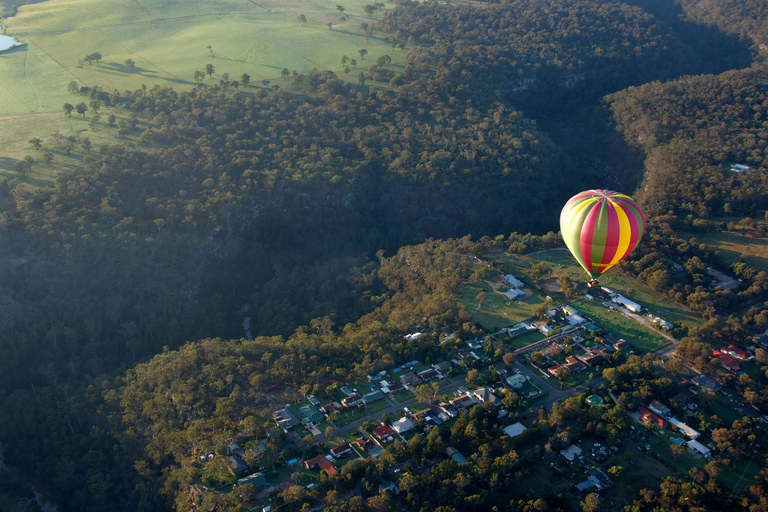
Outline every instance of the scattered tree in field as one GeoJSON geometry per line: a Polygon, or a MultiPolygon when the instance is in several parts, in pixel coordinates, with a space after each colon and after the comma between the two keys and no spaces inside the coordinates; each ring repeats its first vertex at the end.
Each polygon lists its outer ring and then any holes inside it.
{"type": "Polygon", "coordinates": [[[92,142],[91,141],[88,137],[84,137],[81,141],[81,144],[84,150],[89,154],[91,153],[92,146],[92,142]]]}
{"type": "Polygon", "coordinates": [[[366,15],[371,16],[375,11],[375,7],[372,5],[369,4],[364,7],[364,11],[366,15]]]}
{"type": "Polygon", "coordinates": [[[111,115],[110,115],[108,119],[108,123],[110,127],[114,127],[116,124],[117,117],[113,114],[111,115]]]}
{"type": "Polygon", "coordinates": [[[135,67],[135,61],[129,58],[124,61],[124,66],[125,64],[126,71],[130,73],[134,71],[135,67]]]}
{"type": "Polygon", "coordinates": [[[366,42],[367,42],[371,36],[373,32],[373,27],[370,27],[370,26],[365,30],[365,34],[366,42]]]}
{"type": "Polygon", "coordinates": [[[95,62],[99,63],[102,58],[102,56],[99,52],[95,52],[91,54],[90,54],[85,57],[84,57],[83,61],[89,63],[95,62]]]}
{"type": "Polygon", "coordinates": [[[63,135],[61,133],[58,129],[51,134],[51,139],[57,147],[61,149],[63,145],[65,139],[63,135]]]}
{"type": "Polygon", "coordinates": [[[54,156],[52,152],[51,151],[46,149],[43,153],[42,157],[43,161],[47,167],[50,167],[54,160],[54,156]]]}
{"type": "Polygon", "coordinates": [[[247,87],[250,82],[251,78],[247,73],[243,73],[240,78],[240,83],[241,83],[243,87],[247,87]]]}
{"type": "Polygon", "coordinates": [[[346,66],[346,64],[349,60],[349,57],[345,56],[347,55],[342,55],[340,61],[342,65],[342,67],[346,66]]]}
{"type": "Polygon", "coordinates": [[[27,156],[22,159],[17,161],[15,164],[15,169],[21,176],[25,177],[31,169],[35,162],[30,156],[27,156]]]}
{"type": "Polygon", "coordinates": [[[331,22],[327,23],[327,25],[329,28],[329,30],[332,30],[333,24],[334,23],[331,22]]]}
{"type": "Polygon", "coordinates": [[[393,50],[394,50],[398,43],[398,41],[395,37],[391,36],[388,36],[386,39],[387,44],[391,46],[393,50]]]}
{"type": "Polygon", "coordinates": [[[340,14],[344,12],[345,10],[344,6],[338,5],[336,7],[336,10],[338,10],[340,14]]]}
{"type": "Polygon", "coordinates": [[[355,59],[351,59],[350,62],[351,66],[352,64],[353,69],[356,68],[357,62],[355,59]]]}
{"type": "Polygon", "coordinates": [[[290,75],[290,71],[286,68],[282,68],[280,72],[281,77],[284,79],[285,79],[290,75]]]}
{"type": "Polygon", "coordinates": [[[97,113],[101,106],[101,102],[95,99],[92,99],[89,103],[90,109],[97,113]]]}
{"type": "Polygon", "coordinates": [[[37,151],[41,150],[43,143],[44,142],[40,139],[35,137],[35,138],[30,139],[28,142],[34,146],[37,151]]]}
{"type": "Polygon", "coordinates": [[[70,81],[67,87],[68,91],[72,93],[77,94],[79,91],[79,84],[75,81],[70,81]]]}
{"type": "Polygon", "coordinates": [[[75,106],[75,110],[85,118],[85,114],[88,110],[87,106],[84,102],[80,102],[75,106]]]}
{"type": "Polygon", "coordinates": [[[358,82],[360,86],[364,86],[367,79],[367,78],[364,72],[360,72],[360,73],[358,76],[358,82]]]}
{"type": "Polygon", "coordinates": [[[203,71],[195,71],[193,75],[193,80],[199,84],[204,80],[205,74],[203,71]]]}
{"type": "Polygon", "coordinates": [[[235,80],[231,82],[231,84],[235,89],[239,89],[238,88],[240,84],[237,80],[235,80]]]}
{"type": "Polygon", "coordinates": [[[362,60],[364,60],[364,56],[368,53],[367,49],[362,48],[358,50],[359,55],[360,55],[362,60]]]}
{"type": "Polygon", "coordinates": [[[205,73],[209,75],[209,78],[213,77],[212,76],[215,72],[214,66],[213,65],[209,63],[210,64],[206,64],[205,69],[205,73]]]}
{"type": "Polygon", "coordinates": [[[297,18],[297,19],[301,24],[303,27],[306,23],[307,19],[305,15],[304,14],[300,14],[297,18]]]}
{"type": "Polygon", "coordinates": [[[89,120],[89,125],[92,129],[100,120],[101,118],[101,114],[95,113],[89,120]]]}
{"type": "Polygon", "coordinates": [[[65,149],[67,153],[69,155],[74,147],[74,145],[77,141],[77,138],[73,135],[67,136],[65,149]]]}
{"type": "Polygon", "coordinates": [[[271,82],[270,80],[262,80],[261,82],[264,87],[268,87],[271,82]]]}
{"type": "Polygon", "coordinates": [[[72,104],[68,103],[66,103],[63,105],[63,109],[65,113],[71,117],[71,112],[75,110],[75,108],[72,104]]]}
{"type": "Polygon", "coordinates": [[[390,56],[386,55],[386,54],[381,56],[377,59],[377,66],[382,67],[384,67],[392,62],[390,56]]]}
{"type": "Polygon", "coordinates": [[[213,49],[211,45],[208,45],[207,48],[209,51],[209,57],[211,58],[215,58],[215,54],[213,49]]]}

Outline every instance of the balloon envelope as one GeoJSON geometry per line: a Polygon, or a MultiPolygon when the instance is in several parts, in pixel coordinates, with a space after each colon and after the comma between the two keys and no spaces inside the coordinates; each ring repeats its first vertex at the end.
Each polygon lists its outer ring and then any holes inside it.
{"type": "Polygon", "coordinates": [[[560,220],[561,233],[568,248],[590,277],[596,279],[626,258],[639,242],[645,230],[645,217],[638,205],[629,196],[612,191],[602,190],[588,190],[575,195],[566,204],[561,211],[560,220]]]}

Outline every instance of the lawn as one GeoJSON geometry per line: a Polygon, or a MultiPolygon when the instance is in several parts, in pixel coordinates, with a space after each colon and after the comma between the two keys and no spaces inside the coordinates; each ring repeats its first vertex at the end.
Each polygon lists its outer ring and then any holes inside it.
{"type": "Polygon", "coordinates": [[[529,330],[529,331],[521,335],[514,338],[508,338],[504,339],[504,342],[507,343],[516,350],[520,349],[537,342],[542,340],[546,338],[546,336],[538,330],[529,330]]]}
{"type": "Polygon", "coordinates": [[[652,352],[672,343],[656,332],[629,319],[617,311],[610,311],[600,304],[586,299],[582,299],[572,303],[575,308],[594,320],[602,327],[620,338],[626,339],[635,349],[646,352],[652,352]]]}
{"type": "Polygon", "coordinates": [[[369,413],[375,413],[387,408],[391,406],[384,400],[377,400],[367,405],[369,413]]]}
{"type": "Polygon", "coordinates": [[[717,256],[721,262],[722,270],[727,272],[727,267],[734,263],[741,261],[742,255],[747,265],[759,271],[768,271],[768,238],[750,238],[742,232],[729,232],[693,233],[678,233],[683,238],[695,238],[697,242],[717,251],[717,256]]]}
{"type": "Polygon", "coordinates": [[[404,390],[399,391],[392,394],[393,399],[397,403],[402,403],[411,399],[415,398],[415,395],[410,391],[404,389],[404,390]]]}
{"type": "Polygon", "coordinates": [[[362,418],[366,416],[366,412],[364,407],[359,408],[355,407],[353,408],[346,408],[339,412],[337,416],[334,421],[337,425],[341,426],[351,422],[362,418]]]}
{"type": "MultiPolygon", "coordinates": [[[[20,7],[16,17],[2,21],[7,34],[26,44],[3,53],[0,59],[0,119],[7,128],[0,130],[0,169],[11,172],[13,162],[31,153],[26,141],[33,137],[45,138],[57,127],[64,133],[68,121],[61,112],[63,102],[76,103],[83,99],[67,92],[67,84],[72,81],[89,86],[101,86],[105,91],[138,89],[142,84],[186,90],[194,86],[193,72],[205,70],[206,63],[214,65],[215,73],[204,80],[203,86],[218,84],[225,72],[235,81],[245,72],[251,76],[250,92],[265,79],[291,92],[290,78],[281,78],[281,69],[305,73],[314,68],[335,71],[342,80],[357,83],[357,73],[343,74],[340,59],[343,54],[358,61],[358,67],[365,69],[384,53],[392,58],[391,69],[398,73],[404,64],[405,49],[394,49],[385,42],[386,35],[377,30],[367,41],[360,26],[363,21],[374,27],[389,5],[373,16],[366,16],[363,9],[370,1],[354,0],[344,2],[346,21],[340,22],[336,4],[317,0],[262,0],[258,2],[240,2],[236,0],[128,2],[113,0],[51,0],[20,7]],[[81,65],[79,61],[95,51],[103,56],[99,63],[81,65]],[[123,63],[130,58],[136,63],[133,72],[128,72],[123,63]],[[303,25],[296,19],[302,13],[308,21],[303,25]],[[368,51],[364,57],[357,52],[362,47],[368,51]]],[[[0,11],[6,16],[14,4],[8,0],[0,0],[0,11]]],[[[379,88],[389,85],[376,83],[379,88]]]]}
{"type": "Polygon", "coordinates": [[[543,302],[543,298],[536,293],[524,299],[510,302],[509,298],[500,293],[488,291],[488,285],[484,283],[472,283],[465,286],[458,300],[472,316],[472,321],[479,324],[487,330],[495,331],[503,327],[508,326],[529,318],[534,315],[535,307],[543,302]],[[486,296],[481,305],[476,298],[480,292],[485,292],[486,296]]]}

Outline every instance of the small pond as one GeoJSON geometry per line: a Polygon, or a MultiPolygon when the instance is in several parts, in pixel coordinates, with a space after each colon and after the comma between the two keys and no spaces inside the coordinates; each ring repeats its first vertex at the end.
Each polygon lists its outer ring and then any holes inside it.
{"type": "Polygon", "coordinates": [[[8,49],[22,44],[14,40],[12,37],[4,35],[0,35],[0,52],[8,49]]]}

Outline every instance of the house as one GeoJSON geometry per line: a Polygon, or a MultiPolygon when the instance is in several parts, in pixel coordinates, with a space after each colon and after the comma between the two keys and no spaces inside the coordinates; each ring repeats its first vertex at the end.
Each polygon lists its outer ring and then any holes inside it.
{"type": "Polygon", "coordinates": [[[578,310],[572,306],[570,305],[565,305],[567,306],[563,306],[562,311],[567,315],[575,315],[579,314],[578,310]]]}
{"type": "Polygon", "coordinates": [[[750,171],[751,167],[744,164],[732,164],[729,166],[729,170],[733,172],[741,174],[746,173],[749,169],[750,171]]]}
{"type": "Polygon", "coordinates": [[[340,458],[350,454],[352,452],[352,448],[349,443],[345,442],[330,449],[331,455],[335,458],[340,458]]]}
{"type": "Polygon", "coordinates": [[[691,439],[696,439],[700,436],[699,432],[682,422],[673,417],[669,419],[669,423],[671,424],[681,432],[691,439]]]}
{"type": "Polygon", "coordinates": [[[637,410],[640,412],[642,421],[647,424],[655,424],[661,428],[665,428],[668,426],[668,422],[656,414],[652,412],[643,406],[639,406],[637,410]]]}
{"type": "Polygon", "coordinates": [[[320,407],[320,411],[327,415],[331,415],[339,410],[333,402],[320,407]]]}
{"type": "Polygon", "coordinates": [[[241,486],[251,484],[258,488],[259,487],[267,485],[266,477],[263,473],[258,472],[243,478],[237,480],[237,486],[241,486]]]}
{"type": "Polygon", "coordinates": [[[367,451],[377,445],[371,440],[365,437],[359,437],[354,443],[359,449],[363,451],[367,451]]]}
{"type": "Polygon", "coordinates": [[[421,380],[412,372],[408,372],[399,377],[401,382],[405,387],[409,386],[413,387],[421,383],[421,380]]]}
{"type": "Polygon", "coordinates": [[[307,400],[311,405],[315,407],[319,407],[321,404],[321,402],[313,395],[309,395],[307,398],[307,400]]]}
{"type": "Polygon", "coordinates": [[[525,298],[527,294],[523,291],[519,289],[514,289],[514,288],[504,292],[505,297],[506,296],[512,300],[520,300],[525,298]]]}
{"type": "Polygon", "coordinates": [[[733,345],[729,345],[723,352],[732,357],[739,360],[746,361],[754,359],[754,356],[743,350],[733,345]]]}
{"type": "Polygon", "coordinates": [[[716,392],[723,388],[721,384],[711,377],[704,375],[692,377],[691,381],[697,386],[705,389],[712,392],[716,392]]]}
{"type": "Polygon", "coordinates": [[[450,418],[455,418],[458,414],[458,410],[449,403],[440,403],[439,408],[442,412],[437,416],[446,421],[450,418]],[[445,418],[442,417],[445,416],[445,418]]]}
{"type": "Polygon", "coordinates": [[[652,321],[657,324],[661,327],[668,331],[673,329],[674,325],[671,323],[661,318],[657,317],[652,320],[652,321]]]}
{"type": "Polygon", "coordinates": [[[448,361],[445,361],[435,364],[432,365],[434,369],[438,371],[443,374],[445,374],[452,368],[452,364],[448,361]]]}
{"type": "Polygon", "coordinates": [[[509,286],[511,288],[515,289],[519,288],[523,288],[525,286],[524,283],[511,274],[503,276],[503,278],[509,286]]]}
{"type": "Polygon", "coordinates": [[[490,388],[486,387],[481,387],[472,392],[472,395],[478,403],[484,403],[489,402],[495,406],[499,406],[502,402],[492,392],[490,388]]]}
{"type": "Polygon", "coordinates": [[[768,332],[761,335],[753,337],[753,341],[756,345],[757,344],[763,348],[768,348],[768,332]]]}
{"type": "Polygon", "coordinates": [[[548,334],[552,333],[553,329],[548,326],[544,324],[538,326],[538,330],[543,334],[546,335],[550,335],[548,334]]]}
{"type": "Polygon", "coordinates": [[[301,407],[295,408],[295,414],[303,424],[308,425],[323,420],[324,416],[313,406],[308,404],[301,407]]]}
{"type": "Polygon", "coordinates": [[[528,379],[525,375],[516,373],[506,378],[506,382],[511,388],[518,389],[522,387],[526,383],[528,379]]]}
{"type": "Polygon", "coordinates": [[[559,364],[554,364],[556,365],[551,366],[548,368],[547,369],[548,372],[554,376],[556,376],[557,370],[558,370],[563,366],[559,364]]]}
{"type": "Polygon", "coordinates": [[[236,453],[229,457],[227,462],[227,466],[231,474],[235,476],[248,470],[249,470],[249,467],[242,457],[236,453]]]}
{"type": "Polygon", "coordinates": [[[580,325],[586,323],[586,319],[577,314],[573,314],[566,317],[566,321],[571,325],[574,326],[580,325]]]}
{"type": "Polygon", "coordinates": [[[399,434],[401,434],[410,430],[414,427],[414,423],[411,419],[403,417],[399,419],[392,423],[393,430],[399,434]]]}
{"type": "Polygon", "coordinates": [[[655,413],[665,417],[671,415],[671,410],[664,404],[657,400],[653,400],[649,405],[648,408],[655,413]]]}
{"type": "Polygon", "coordinates": [[[384,398],[384,394],[380,391],[377,390],[367,394],[363,395],[363,398],[367,404],[384,398]]]}
{"type": "Polygon", "coordinates": [[[409,334],[404,336],[404,339],[408,341],[413,341],[417,339],[422,336],[422,333],[420,332],[414,332],[416,333],[409,334]]]}
{"type": "Polygon", "coordinates": [[[447,447],[446,450],[447,455],[451,457],[457,464],[462,464],[468,462],[466,458],[453,447],[447,447]]]}
{"type": "Polygon", "coordinates": [[[519,422],[518,422],[504,428],[503,430],[505,434],[512,438],[514,438],[522,434],[527,428],[519,422]]]}
{"type": "Polygon", "coordinates": [[[634,313],[640,313],[643,309],[641,305],[627,298],[620,295],[612,296],[612,302],[624,307],[630,311],[634,313]]]}
{"type": "Polygon", "coordinates": [[[612,485],[610,478],[601,469],[594,469],[585,481],[575,486],[578,491],[583,492],[593,487],[600,491],[612,485]]]}
{"type": "Polygon", "coordinates": [[[576,458],[581,455],[582,451],[577,445],[572,445],[565,449],[560,451],[560,454],[568,460],[572,461],[576,458]]]}
{"type": "Polygon", "coordinates": [[[546,349],[542,351],[542,353],[551,357],[556,356],[560,354],[564,351],[564,346],[558,343],[551,343],[546,349]]]}
{"type": "Polygon", "coordinates": [[[433,369],[429,369],[418,373],[419,379],[420,377],[422,381],[427,381],[432,379],[438,377],[439,375],[437,371],[433,369]]]}
{"type": "Polygon", "coordinates": [[[578,359],[588,366],[596,365],[603,361],[604,356],[601,352],[595,351],[587,352],[581,355],[577,356],[578,359]]]}
{"type": "Polygon", "coordinates": [[[309,460],[305,461],[305,466],[307,470],[314,469],[315,467],[319,467],[325,471],[329,476],[338,472],[338,469],[323,455],[319,455],[309,460]]]}
{"type": "Polygon", "coordinates": [[[284,409],[273,412],[273,418],[279,427],[285,431],[299,424],[299,420],[287,409],[284,409]]]}
{"type": "Polygon", "coordinates": [[[342,399],[341,403],[345,407],[354,407],[363,404],[364,400],[362,396],[357,393],[353,393],[342,399]]]}
{"type": "Polygon", "coordinates": [[[566,363],[564,366],[574,373],[579,372],[583,370],[588,367],[585,363],[573,356],[568,356],[566,359],[566,363]]]}
{"type": "Polygon", "coordinates": [[[740,365],[737,360],[726,354],[718,350],[713,351],[713,356],[718,359],[719,359],[723,367],[730,371],[735,373],[741,370],[740,365]]]}
{"type": "Polygon", "coordinates": [[[704,457],[709,458],[711,455],[711,450],[707,447],[701,443],[695,440],[687,441],[687,445],[692,449],[702,454],[704,457]]]}
{"type": "Polygon", "coordinates": [[[227,454],[230,455],[237,453],[241,455],[242,457],[243,453],[239,445],[235,442],[230,442],[227,447],[227,454]]]}
{"type": "Polygon", "coordinates": [[[462,410],[467,409],[475,405],[475,402],[467,395],[463,395],[454,399],[449,402],[450,405],[457,410],[462,410]]]}
{"type": "Polygon", "coordinates": [[[373,434],[380,442],[386,439],[390,436],[396,432],[389,425],[383,425],[375,428],[374,427],[373,434]]]}
{"type": "Polygon", "coordinates": [[[623,339],[619,339],[616,343],[613,344],[613,348],[616,350],[625,350],[631,348],[631,346],[627,341],[623,339]]]}

